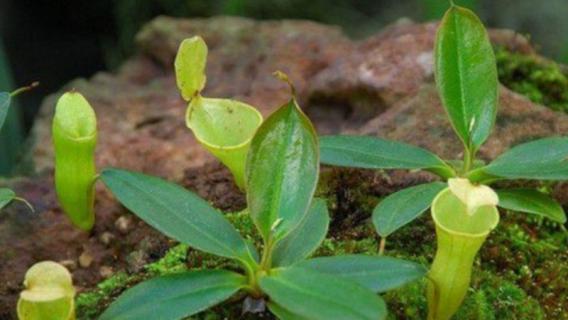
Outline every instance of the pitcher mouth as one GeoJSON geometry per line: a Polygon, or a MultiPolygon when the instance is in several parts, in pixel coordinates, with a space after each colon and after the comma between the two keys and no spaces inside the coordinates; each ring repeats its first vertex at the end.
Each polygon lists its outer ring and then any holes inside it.
{"type": "Polygon", "coordinates": [[[496,227],[499,221],[499,214],[496,206],[484,206],[477,209],[475,213],[471,216],[467,214],[464,204],[451,192],[448,187],[439,193],[433,201],[431,209],[431,214],[436,226],[449,233],[458,236],[475,238],[476,237],[485,237],[496,227]],[[447,201],[443,204],[441,201],[447,201]],[[469,228],[473,231],[468,231],[469,228]]]}
{"type": "MultiPolygon", "coordinates": [[[[224,150],[230,151],[242,148],[248,145],[252,140],[256,131],[263,121],[263,117],[257,109],[244,103],[233,101],[238,104],[239,108],[245,108],[251,113],[248,115],[256,117],[256,121],[254,130],[251,130],[251,134],[245,135],[245,139],[240,139],[238,143],[223,145],[217,143],[213,143],[210,139],[206,138],[202,133],[192,127],[189,120],[191,109],[189,106],[186,112],[186,124],[189,129],[191,129],[197,140],[202,144],[209,148],[224,150]]],[[[200,98],[205,99],[212,101],[220,101],[226,99],[200,98]]]]}

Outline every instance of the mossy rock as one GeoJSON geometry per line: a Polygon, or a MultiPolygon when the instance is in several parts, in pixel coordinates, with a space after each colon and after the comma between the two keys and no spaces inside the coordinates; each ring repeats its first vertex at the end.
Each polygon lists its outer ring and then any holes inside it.
{"type": "Polygon", "coordinates": [[[516,92],[526,96],[532,101],[549,107],[555,110],[568,112],[568,70],[564,67],[554,62],[535,55],[528,55],[519,53],[515,53],[503,48],[496,48],[496,57],[498,68],[499,79],[502,84],[516,92]]]}

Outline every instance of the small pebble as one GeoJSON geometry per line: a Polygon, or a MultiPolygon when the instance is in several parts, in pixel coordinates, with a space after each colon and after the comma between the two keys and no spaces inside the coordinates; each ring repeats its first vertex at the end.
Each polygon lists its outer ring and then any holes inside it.
{"type": "Polygon", "coordinates": [[[86,251],[84,251],[79,257],[79,265],[83,268],[87,268],[91,265],[93,261],[93,257],[86,251]]]}
{"type": "Polygon", "coordinates": [[[71,259],[66,259],[68,260],[64,260],[57,262],[62,265],[69,270],[72,271],[77,269],[77,263],[75,260],[71,259]]]}
{"type": "Polygon", "coordinates": [[[131,223],[130,218],[129,218],[125,216],[120,216],[115,222],[115,226],[120,232],[124,234],[128,232],[130,228],[131,223]]]}
{"type": "Polygon", "coordinates": [[[99,237],[99,241],[103,244],[107,246],[113,241],[115,237],[112,233],[108,232],[103,232],[99,237]]]}
{"type": "Polygon", "coordinates": [[[108,278],[113,275],[114,272],[112,267],[108,266],[103,266],[99,269],[99,273],[104,279],[108,278]]]}

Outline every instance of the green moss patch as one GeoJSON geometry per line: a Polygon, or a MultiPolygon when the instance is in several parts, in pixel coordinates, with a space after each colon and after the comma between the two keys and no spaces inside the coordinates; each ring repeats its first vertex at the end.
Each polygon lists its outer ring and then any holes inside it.
{"type": "Polygon", "coordinates": [[[497,62],[499,79],[501,83],[510,89],[527,97],[532,101],[549,107],[556,110],[568,112],[568,70],[563,70],[561,66],[554,62],[537,56],[515,53],[502,48],[497,48],[495,53],[497,62]]]}

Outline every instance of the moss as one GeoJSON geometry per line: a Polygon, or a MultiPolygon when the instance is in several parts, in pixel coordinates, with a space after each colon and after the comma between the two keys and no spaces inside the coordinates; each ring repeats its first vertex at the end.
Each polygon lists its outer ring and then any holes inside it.
{"type": "Polygon", "coordinates": [[[187,270],[187,266],[186,264],[187,258],[187,254],[189,247],[183,244],[179,244],[169,250],[163,258],[156,262],[150,264],[145,267],[146,272],[148,276],[156,276],[178,272],[187,270]]]}
{"type": "Polygon", "coordinates": [[[120,292],[124,290],[132,279],[132,277],[122,272],[114,275],[98,284],[96,289],[91,291],[79,294],[76,301],[77,309],[77,319],[95,319],[99,314],[103,307],[109,304],[108,298],[116,295],[116,292],[120,292]]]}
{"type": "Polygon", "coordinates": [[[526,96],[532,101],[549,107],[553,109],[568,112],[568,72],[552,61],[535,56],[511,52],[503,48],[496,48],[496,55],[499,78],[502,84],[514,91],[526,96]]]}
{"type": "Polygon", "coordinates": [[[164,257],[156,262],[146,265],[142,273],[130,275],[124,272],[120,272],[99,283],[95,289],[90,291],[79,294],[76,301],[77,307],[77,319],[95,319],[112,301],[117,296],[130,287],[139,282],[149,278],[183,271],[187,269],[186,258],[188,246],[181,244],[171,248],[164,257]]]}

